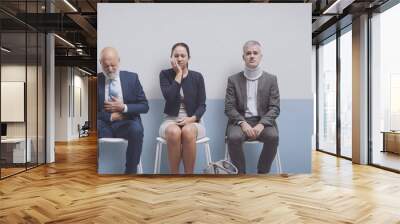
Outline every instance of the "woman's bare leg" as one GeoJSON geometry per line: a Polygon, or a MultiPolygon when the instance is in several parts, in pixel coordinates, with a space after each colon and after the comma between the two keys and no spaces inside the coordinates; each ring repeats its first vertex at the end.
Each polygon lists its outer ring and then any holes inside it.
{"type": "Polygon", "coordinates": [[[168,152],[168,156],[170,172],[172,174],[179,174],[179,167],[181,159],[182,150],[181,145],[181,131],[180,127],[173,123],[168,125],[165,132],[167,143],[168,152]]]}
{"type": "Polygon", "coordinates": [[[188,124],[183,127],[182,130],[182,154],[185,173],[186,174],[192,174],[194,170],[195,163],[196,157],[196,147],[197,129],[196,125],[192,123],[193,124],[188,124]]]}

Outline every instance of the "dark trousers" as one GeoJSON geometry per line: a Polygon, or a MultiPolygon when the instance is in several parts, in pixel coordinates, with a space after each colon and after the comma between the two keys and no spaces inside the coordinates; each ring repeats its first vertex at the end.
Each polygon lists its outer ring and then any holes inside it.
{"type": "MultiPolygon", "coordinates": [[[[278,145],[279,141],[279,137],[277,128],[273,126],[266,126],[257,138],[257,140],[263,142],[263,148],[261,153],[259,159],[257,167],[258,173],[268,173],[270,170],[273,161],[276,155],[278,145]]],[[[227,130],[227,136],[228,148],[230,157],[233,164],[237,167],[240,174],[246,174],[246,169],[245,158],[243,150],[243,144],[248,138],[239,125],[229,124],[227,130]]],[[[247,123],[253,127],[259,123],[259,117],[253,117],[251,118],[246,118],[247,123]]]]}
{"type": "Polygon", "coordinates": [[[99,138],[122,138],[128,140],[128,145],[126,153],[126,166],[125,173],[129,174],[133,174],[137,173],[137,166],[140,160],[143,142],[143,127],[140,119],[136,119],[134,120],[124,120],[120,121],[106,122],[98,120],[98,132],[99,138]]]}

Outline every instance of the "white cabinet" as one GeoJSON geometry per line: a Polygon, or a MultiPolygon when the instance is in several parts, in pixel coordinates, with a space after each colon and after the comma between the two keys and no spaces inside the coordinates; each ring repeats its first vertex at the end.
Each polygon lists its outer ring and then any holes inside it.
{"type": "Polygon", "coordinates": [[[30,138],[27,138],[27,148],[25,152],[25,138],[8,138],[6,139],[2,139],[1,142],[2,146],[12,147],[12,162],[15,163],[20,163],[31,162],[31,158],[32,156],[31,151],[31,147],[32,143],[30,138]],[[27,161],[24,160],[27,158],[27,161]]]}

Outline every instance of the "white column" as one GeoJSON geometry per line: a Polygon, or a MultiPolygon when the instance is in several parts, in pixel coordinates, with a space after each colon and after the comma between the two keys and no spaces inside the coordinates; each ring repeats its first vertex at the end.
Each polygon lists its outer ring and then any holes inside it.
{"type": "Polygon", "coordinates": [[[353,20],[352,29],[352,60],[353,64],[352,69],[352,92],[353,96],[352,105],[352,161],[358,164],[368,164],[368,81],[368,38],[368,15],[363,15],[353,20]]]}
{"type": "Polygon", "coordinates": [[[47,96],[46,102],[47,106],[46,107],[46,146],[47,144],[46,151],[46,163],[51,163],[55,161],[55,147],[54,143],[55,125],[55,51],[54,34],[47,34],[46,39],[46,43],[47,47],[46,56],[47,65],[46,72],[46,98],[47,96]]]}

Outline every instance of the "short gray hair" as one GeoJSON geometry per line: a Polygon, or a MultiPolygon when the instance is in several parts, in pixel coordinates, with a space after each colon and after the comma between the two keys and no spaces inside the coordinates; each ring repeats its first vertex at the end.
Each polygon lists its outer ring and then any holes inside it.
{"type": "Polygon", "coordinates": [[[245,51],[248,47],[253,46],[255,45],[260,47],[261,48],[262,48],[261,44],[257,41],[253,40],[250,40],[246,42],[243,46],[243,52],[245,52],[245,51]]]}

